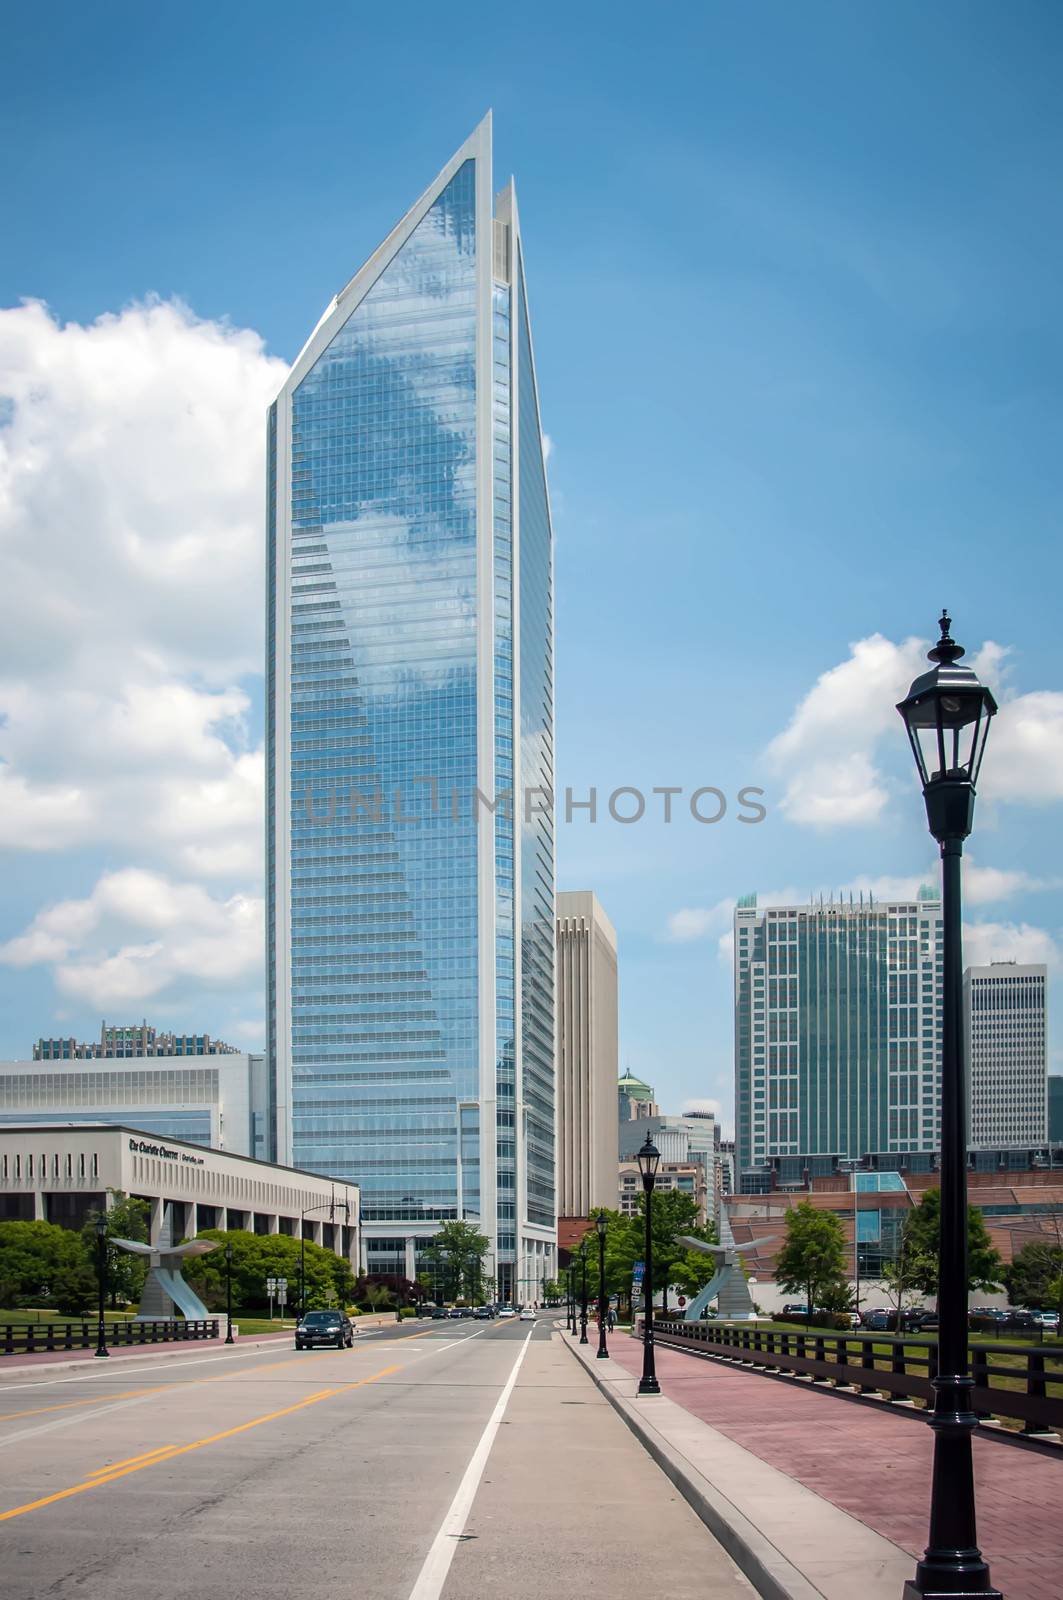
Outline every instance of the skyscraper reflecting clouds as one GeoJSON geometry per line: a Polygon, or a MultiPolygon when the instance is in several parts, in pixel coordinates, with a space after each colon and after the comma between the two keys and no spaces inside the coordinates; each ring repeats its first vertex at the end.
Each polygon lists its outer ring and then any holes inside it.
{"type": "Polygon", "coordinates": [[[555,1268],[552,539],[516,197],[511,183],[493,201],[489,117],[325,312],[270,412],[268,485],[269,591],[268,731],[269,1063],[278,1156],[301,1167],[358,1179],[370,1270],[414,1274],[416,1243],[446,1219],[475,1220],[492,1242],[487,1265],[503,1294],[530,1299],[555,1268]]]}

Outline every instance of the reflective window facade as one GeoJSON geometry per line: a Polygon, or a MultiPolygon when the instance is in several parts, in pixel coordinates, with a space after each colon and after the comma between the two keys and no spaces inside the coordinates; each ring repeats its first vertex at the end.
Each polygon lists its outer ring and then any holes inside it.
{"type": "Polygon", "coordinates": [[[519,1210],[541,1232],[553,1231],[552,940],[553,854],[549,803],[532,829],[535,895],[526,892],[528,855],[518,791],[524,776],[525,680],[535,685],[527,716],[535,768],[552,788],[551,537],[525,305],[516,318],[507,251],[500,257],[481,164],[491,158],[481,129],[373,262],[334,303],[270,415],[267,537],[271,556],[268,715],[269,1066],[278,1118],[280,1160],[360,1183],[369,1245],[393,1256],[445,1219],[475,1219],[490,1237],[499,1268],[522,1251],[519,1210]],[[549,960],[522,980],[514,926],[520,902],[522,947],[545,927],[549,960]],[[531,532],[515,575],[515,542],[524,518],[531,532]],[[522,1069],[535,1105],[520,1093],[522,1069]]]}

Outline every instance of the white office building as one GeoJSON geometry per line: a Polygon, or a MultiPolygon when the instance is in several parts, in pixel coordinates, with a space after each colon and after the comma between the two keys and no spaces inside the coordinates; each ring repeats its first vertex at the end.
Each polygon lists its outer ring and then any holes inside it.
{"type": "Polygon", "coordinates": [[[1047,1026],[1046,1005],[1047,967],[1042,964],[1019,965],[1013,962],[995,962],[990,965],[968,968],[964,975],[964,1009],[970,1080],[970,1143],[973,1148],[1032,1147],[1047,1141],[1047,1026]]]}
{"type": "Polygon", "coordinates": [[[64,1065],[47,1061],[0,1061],[0,1127],[36,1123],[60,1124],[128,1124],[148,1134],[175,1139],[237,1155],[263,1158],[267,1153],[265,1061],[262,1054],[232,1052],[207,1056],[169,1057],[147,1056],[113,1059],[71,1060],[64,1065]]]}
{"type": "Polygon", "coordinates": [[[90,1212],[110,1208],[115,1191],[148,1201],[150,1208],[150,1242],[158,1249],[209,1228],[299,1237],[301,1226],[306,1238],[347,1258],[356,1274],[360,1263],[360,1211],[358,1186],[178,1140],[153,1137],[141,1128],[97,1125],[42,1124],[0,1129],[0,1220],[47,1221],[73,1229],[80,1228],[90,1212]]]}

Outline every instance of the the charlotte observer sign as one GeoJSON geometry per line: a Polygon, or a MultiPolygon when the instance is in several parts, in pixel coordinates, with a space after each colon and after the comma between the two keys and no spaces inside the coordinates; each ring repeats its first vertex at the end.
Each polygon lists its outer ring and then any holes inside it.
{"type": "Polygon", "coordinates": [[[205,1165],[204,1157],[186,1152],[174,1150],[159,1144],[151,1143],[147,1141],[130,1138],[128,1142],[130,1152],[196,1165],[205,1165]]]}

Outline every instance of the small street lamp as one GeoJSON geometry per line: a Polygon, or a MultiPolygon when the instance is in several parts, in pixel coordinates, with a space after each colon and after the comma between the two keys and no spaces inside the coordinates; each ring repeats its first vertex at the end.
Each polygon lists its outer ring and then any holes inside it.
{"type": "Polygon", "coordinates": [[[579,1252],[579,1259],[581,1264],[582,1274],[580,1305],[580,1336],[579,1343],[584,1346],[589,1342],[587,1336],[588,1310],[587,1279],[587,1260],[588,1248],[586,1235],[581,1241],[579,1252]]]}
{"type": "Polygon", "coordinates": [[[652,1202],[656,1176],[661,1157],[648,1132],[644,1143],[636,1155],[643,1185],[645,1218],[644,1304],[645,1308],[643,1370],[637,1393],[641,1395],[660,1395],[660,1386],[656,1376],[653,1331],[653,1267],[652,1244],[652,1202]]]}
{"type": "Polygon", "coordinates": [[[599,1261],[599,1283],[598,1304],[599,1336],[597,1359],[608,1359],[609,1355],[606,1339],[606,1292],[605,1269],[605,1245],[607,1225],[605,1209],[600,1209],[596,1221],[599,1261]]]}
{"type": "Polygon", "coordinates": [[[109,1353],[106,1343],[105,1316],[105,1305],[107,1281],[107,1221],[104,1213],[98,1213],[95,1224],[97,1255],[98,1300],[98,1317],[96,1358],[109,1358],[109,1353]]]}
{"type": "Polygon", "coordinates": [[[574,1265],[570,1262],[566,1270],[566,1287],[567,1291],[566,1304],[566,1332],[576,1333],[574,1276],[574,1265]]]}
{"type": "Polygon", "coordinates": [[[233,1250],[231,1242],[227,1242],[224,1249],[224,1254],[226,1269],[226,1294],[227,1316],[227,1331],[225,1344],[234,1344],[232,1328],[232,1272],[233,1250]]]}
{"type": "Polygon", "coordinates": [[[971,1406],[972,1379],[969,1373],[966,1144],[967,1128],[962,986],[961,883],[962,844],[972,829],[976,785],[991,719],[997,710],[995,699],[970,668],[959,664],[965,650],[950,638],[951,619],[943,611],[940,638],[927,655],[933,667],[914,681],[905,700],[897,706],[906,726],[922,786],[930,831],[941,849],[943,882],[942,909],[943,952],[938,1373],[933,1380],[934,1404],[928,1420],[934,1432],[929,1541],[914,1578],[905,1585],[904,1600],[921,1600],[948,1595],[1001,1597],[990,1581],[989,1568],[977,1546],[972,1434],[978,1420],[971,1406]]]}

